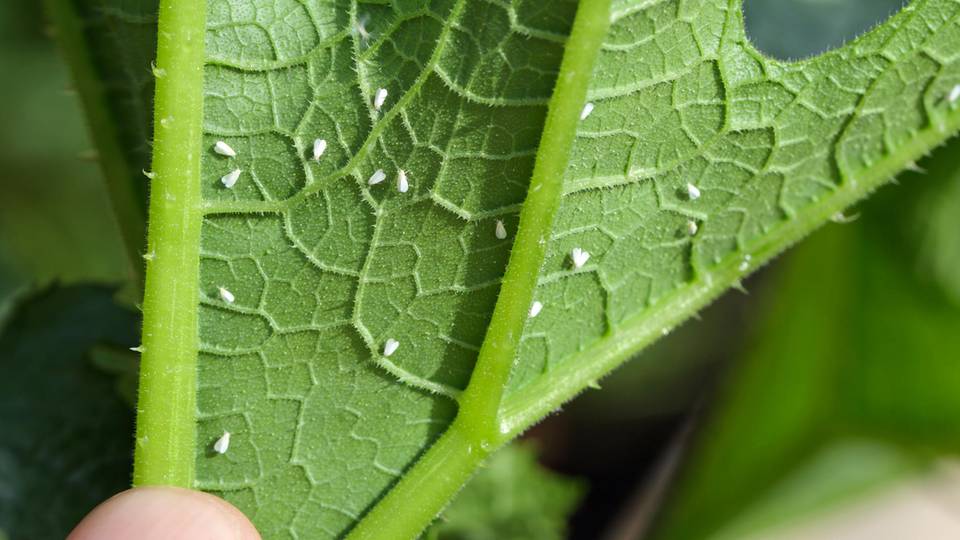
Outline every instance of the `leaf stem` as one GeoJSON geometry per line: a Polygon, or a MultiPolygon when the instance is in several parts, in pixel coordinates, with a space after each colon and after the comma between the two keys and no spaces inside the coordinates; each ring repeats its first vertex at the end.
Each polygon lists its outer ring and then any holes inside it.
{"type": "Polygon", "coordinates": [[[529,312],[563,190],[563,179],[596,57],[609,26],[609,0],[588,0],[580,3],[564,53],[555,89],[549,107],[527,196],[521,210],[518,229],[494,311],[469,384],[461,398],[458,419],[481,431],[484,443],[502,439],[497,420],[501,399],[510,373],[529,312]]]}
{"type": "Polygon", "coordinates": [[[508,439],[499,431],[498,410],[531,303],[562,192],[562,182],[595,59],[608,29],[610,0],[588,0],[580,3],[565,50],[553,95],[551,99],[526,200],[521,211],[519,227],[496,305],[469,384],[460,399],[460,411],[451,426],[368,514],[358,524],[348,537],[352,539],[391,539],[414,538],[423,531],[455,495],[487,456],[508,439]]]}
{"type": "Polygon", "coordinates": [[[83,22],[73,2],[65,0],[45,0],[45,10],[55,28],[56,41],[69,69],[88,123],[89,132],[96,148],[108,195],[126,252],[135,296],[139,298],[143,283],[143,261],[141,257],[144,242],[146,217],[142,192],[138,193],[134,188],[133,181],[144,180],[120,147],[121,138],[115,124],[116,120],[108,106],[108,96],[93,61],[83,30],[83,22]]]}
{"type": "Polygon", "coordinates": [[[161,484],[188,487],[192,486],[195,465],[196,369],[198,332],[199,239],[202,219],[200,185],[202,134],[204,45],[206,3],[201,0],[161,0],[159,14],[153,168],[154,176],[149,211],[148,254],[144,301],[143,345],[138,402],[137,429],[133,485],[161,484]]]}

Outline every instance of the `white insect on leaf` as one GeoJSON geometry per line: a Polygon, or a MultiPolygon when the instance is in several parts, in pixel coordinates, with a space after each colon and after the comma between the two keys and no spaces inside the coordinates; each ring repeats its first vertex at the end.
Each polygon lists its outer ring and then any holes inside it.
{"type": "Polygon", "coordinates": [[[594,104],[591,102],[587,102],[584,106],[580,114],[580,120],[584,120],[591,114],[594,109],[594,104]]]}
{"type": "Polygon", "coordinates": [[[832,222],[839,224],[847,224],[851,223],[855,221],[859,218],[859,214],[854,214],[850,216],[845,215],[842,211],[834,214],[830,218],[832,222]]]}
{"type": "Polygon", "coordinates": [[[144,346],[143,345],[139,345],[134,347],[130,347],[129,350],[138,353],[142,353],[146,350],[144,346]]]}
{"type": "Polygon", "coordinates": [[[227,142],[220,140],[214,144],[214,150],[217,154],[228,157],[236,157],[237,153],[227,142]]]}
{"type": "Polygon", "coordinates": [[[496,220],[495,234],[496,238],[502,240],[507,237],[507,232],[503,220],[496,220]]]}
{"type": "Polygon", "coordinates": [[[218,287],[218,292],[221,299],[228,304],[232,304],[235,300],[235,296],[232,292],[227,289],[223,287],[218,287]]]}
{"type": "Polygon", "coordinates": [[[534,301],[531,305],[529,311],[529,317],[534,318],[538,316],[542,310],[544,306],[540,301],[534,301]]]}
{"type": "Polygon", "coordinates": [[[395,353],[398,348],[400,344],[398,341],[392,338],[388,338],[385,343],[383,350],[383,355],[388,357],[395,353]]]}
{"type": "Polygon", "coordinates": [[[235,169],[221,177],[221,182],[225,187],[229,189],[234,187],[238,180],[240,176],[242,171],[239,169],[235,169]]]}
{"type": "Polygon", "coordinates": [[[319,161],[320,158],[324,153],[327,147],[327,140],[318,138],[314,140],[312,148],[312,153],[314,161],[319,161]]]}
{"type": "Polygon", "coordinates": [[[400,169],[398,172],[397,181],[397,188],[400,193],[406,193],[409,188],[409,184],[407,175],[404,170],[400,169]]]}
{"type": "Polygon", "coordinates": [[[371,36],[370,32],[366,28],[366,24],[369,19],[369,15],[367,14],[359,16],[355,26],[355,29],[361,40],[364,46],[367,46],[371,36]]]}
{"type": "Polygon", "coordinates": [[[688,220],[686,225],[687,233],[691,236],[695,236],[699,229],[699,227],[696,221],[688,220]]]}
{"type": "Polygon", "coordinates": [[[385,102],[388,95],[388,92],[386,88],[379,88],[375,94],[374,101],[373,105],[375,110],[380,111],[385,102]]]}
{"type": "Polygon", "coordinates": [[[570,257],[573,264],[574,268],[578,269],[583,267],[590,258],[591,254],[579,247],[576,247],[572,249],[570,257]]]}
{"type": "Polygon", "coordinates": [[[686,191],[688,196],[690,200],[696,200],[701,197],[701,192],[699,188],[695,185],[689,182],[686,186],[686,191]]]}
{"type": "Polygon", "coordinates": [[[231,436],[231,433],[227,431],[224,431],[220,438],[219,438],[214,442],[213,447],[214,451],[221,455],[227,452],[229,448],[231,436]]]}
{"type": "Polygon", "coordinates": [[[947,96],[947,100],[951,105],[956,103],[960,98],[960,83],[952,87],[947,96]]]}
{"type": "Polygon", "coordinates": [[[751,254],[746,254],[743,258],[738,267],[739,271],[743,272],[749,269],[752,258],[751,254]]]}
{"type": "Polygon", "coordinates": [[[378,184],[382,182],[386,179],[386,174],[382,169],[378,169],[370,176],[368,180],[368,184],[372,186],[378,184]]]}

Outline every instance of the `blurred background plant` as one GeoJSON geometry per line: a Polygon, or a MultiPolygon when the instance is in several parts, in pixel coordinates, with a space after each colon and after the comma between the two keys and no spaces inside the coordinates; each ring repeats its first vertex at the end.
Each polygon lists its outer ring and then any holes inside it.
{"type": "MultiPolygon", "coordinates": [[[[960,144],[951,143],[899,178],[901,185],[888,187],[744,283],[745,294],[732,293],[601,383],[604,390],[587,393],[525,435],[527,441],[496,457],[430,533],[435,538],[720,538],[960,538],[960,475],[951,463],[960,445],[960,178],[960,144]]],[[[0,438],[0,539],[60,537],[99,498],[126,486],[132,428],[130,411],[136,359],[122,351],[137,342],[129,264],[67,68],[47,34],[39,3],[0,2],[0,58],[5,72],[0,97],[7,106],[0,132],[0,298],[6,323],[0,343],[0,422],[6,428],[0,438]],[[72,399],[69,406],[34,414],[51,391],[72,399]],[[59,467],[49,467],[49,454],[37,453],[52,443],[77,451],[59,454],[59,467]],[[96,437],[109,439],[110,453],[87,443],[96,437]],[[75,498],[53,477],[89,495],[75,498]],[[22,352],[38,343],[55,344],[28,356],[22,352]],[[96,411],[101,421],[83,423],[96,411]],[[110,287],[65,285],[92,282],[110,287]]],[[[846,42],[901,7],[901,0],[746,0],[747,31],[760,49],[777,58],[799,59],[846,42]]],[[[128,76],[149,78],[149,62],[135,56],[128,61],[128,76]]]]}

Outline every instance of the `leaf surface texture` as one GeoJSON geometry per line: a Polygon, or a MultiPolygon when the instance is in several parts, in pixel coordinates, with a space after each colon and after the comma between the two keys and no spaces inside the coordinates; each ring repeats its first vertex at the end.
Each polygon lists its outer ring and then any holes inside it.
{"type": "MultiPolygon", "coordinates": [[[[292,0],[211,0],[207,12],[202,189],[204,216],[200,253],[197,487],[218,493],[248,512],[266,538],[342,536],[450,423],[481,345],[510,251],[575,3],[568,1],[296,2],[292,0]],[[215,456],[211,446],[225,430],[233,434],[229,453],[215,456]],[[236,150],[236,158],[214,152],[218,140],[236,150]],[[239,168],[237,183],[228,189],[220,179],[239,168]],[[312,159],[316,139],[328,143],[320,159],[312,159]],[[408,191],[396,187],[401,169],[409,180],[408,191]],[[383,354],[389,339],[400,344],[392,354],[383,354]],[[369,184],[381,169],[386,180],[369,184]]],[[[875,31],[837,51],[800,63],[784,63],[763,57],[747,41],[737,0],[623,0],[614,4],[612,25],[591,80],[592,112],[581,122],[564,181],[565,193],[535,296],[544,309],[527,324],[503,408],[520,429],[535,418],[525,412],[543,389],[565,388],[543,403],[557,405],[590,382],[576,377],[604,350],[611,368],[843,207],[858,199],[948,135],[958,122],[946,95],[960,81],[958,3],[945,0],[917,0],[875,31]],[[591,254],[582,266],[571,264],[574,247],[591,254]]]]}

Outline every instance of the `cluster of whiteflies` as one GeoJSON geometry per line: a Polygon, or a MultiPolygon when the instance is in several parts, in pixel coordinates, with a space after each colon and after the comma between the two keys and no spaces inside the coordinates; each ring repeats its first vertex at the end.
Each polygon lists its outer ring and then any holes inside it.
{"type": "MultiPolygon", "coordinates": [[[[592,256],[588,251],[580,247],[573,247],[569,254],[570,267],[575,271],[582,269],[592,256]]],[[[227,142],[218,139],[213,146],[213,152],[226,158],[236,158],[238,154],[227,142]]],[[[243,172],[240,168],[235,168],[220,178],[223,187],[230,190],[238,183],[243,172]]],[[[313,161],[319,162],[326,152],[328,145],[326,139],[318,138],[313,141],[311,151],[313,161]]],[[[214,442],[212,448],[218,454],[224,454],[228,451],[231,440],[231,433],[226,431],[214,442]]],[[[398,168],[396,178],[396,189],[401,193],[407,193],[411,183],[405,170],[398,168]]],[[[383,344],[381,353],[383,357],[390,357],[400,348],[400,342],[393,338],[387,338],[383,344]]],[[[379,88],[374,95],[373,106],[375,110],[380,111],[388,96],[388,91],[384,88],[379,88]]],[[[504,220],[496,219],[493,233],[498,240],[506,240],[508,233],[504,220]]],[[[236,300],[236,295],[225,287],[219,286],[218,293],[220,300],[226,304],[233,304],[236,300]]],[[[379,185],[387,179],[387,173],[382,169],[377,169],[367,180],[368,185],[379,185]]],[[[528,318],[535,318],[542,312],[545,306],[540,300],[533,300],[528,311],[528,318]]],[[[700,189],[689,182],[686,186],[686,194],[689,200],[697,200],[701,195],[700,189]]],[[[586,103],[580,112],[580,120],[584,120],[594,111],[594,103],[586,103]]],[[[697,233],[698,225],[693,221],[687,221],[687,232],[692,236],[697,233]]],[[[956,85],[949,97],[951,104],[960,97],[960,85],[956,85]]],[[[143,352],[143,347],[134,347],[134,351],[143,352]]],[[[748,257],[744,263],[749,264],[748,257]]]]}

